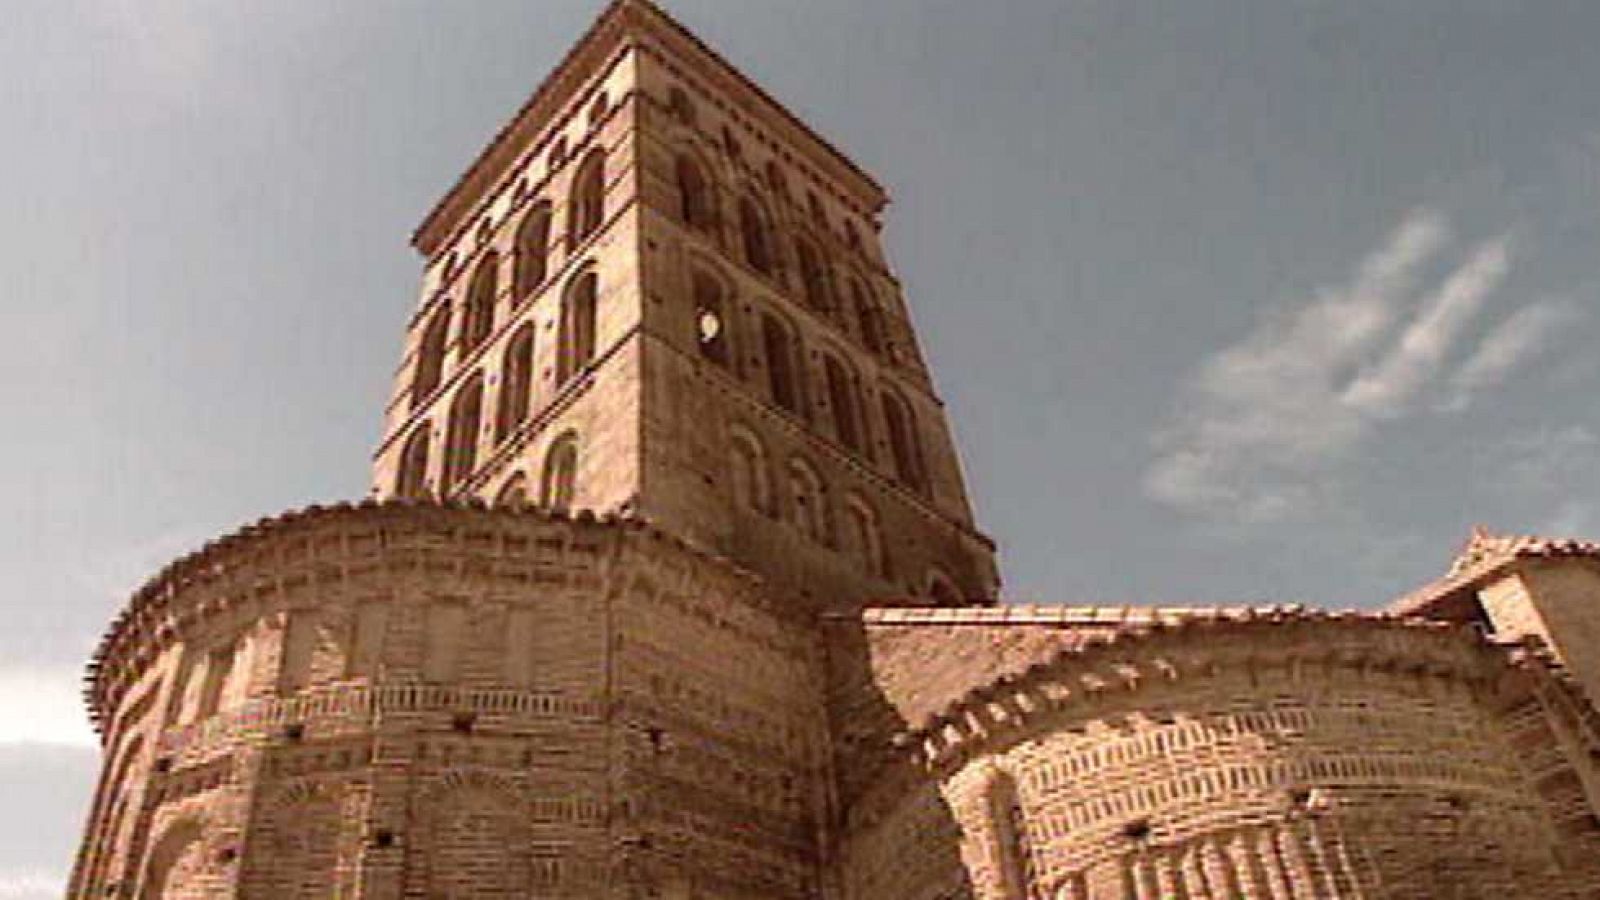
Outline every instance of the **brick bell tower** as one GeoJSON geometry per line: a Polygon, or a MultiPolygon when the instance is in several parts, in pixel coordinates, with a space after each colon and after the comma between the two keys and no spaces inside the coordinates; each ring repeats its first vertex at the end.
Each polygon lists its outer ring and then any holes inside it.
{"type": "Polygon", "coordinates": [[[863,605],[992,604],[997,586],[992,544],[975,529],[950,431],[878,240],[882,188],[648,0],[615,0],[428,216],[413,241],[428,262],[375,458],[371,498],[265,518],[168,565],[138,590],[104,635],[85,677],[86,702],[101,739],[104,762],[67,896],[74,898],[582,898],[842,897],[844,805],[837,771],[870,776],[843,748],[884,745],[874,728],[893,716],[872,688],[861,646],[833,647],[827,625],[863,605]]]}
{"type": "Polygon", "coordinates": [[[411,320],[375,460],[373,490],[377,497],[479,498],[491,504],[525,503],[639,517],[798,593],[832,604],[908,596],[942,604],[988,601],[998,588],[992,543],[976,530],[949,424],[922,357],[900,285],[888,266],[878,237],[886,195],[874,180],[701,42],[648,2],[615,2],[435,208],[413,237],[426,262],[419,307],[411,320]]]}

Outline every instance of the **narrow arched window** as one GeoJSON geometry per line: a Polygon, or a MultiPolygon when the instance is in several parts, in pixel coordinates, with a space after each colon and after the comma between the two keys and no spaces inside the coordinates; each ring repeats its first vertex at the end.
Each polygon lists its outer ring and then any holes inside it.
{"type": "Polygon", "coordinates": [[[541,504],[552,511],[565,513],[571,509],[575,494],[578,458],[577,435],[568,431],[554,441],[547,453],[542,477],[540,494],[541,504]]]}
{"type": "Polygon", "coordinates": [[[819,197],[814,191],[810,191],[807,195],[809,209],[815,224],[822,229],[826,230],[828,222],[824,207],[819,197]]]}
{"type": "Polygon", "coordinates": [[[873,577],[889,577],[887,561],[883,546],[881,531],[877,515],[867,502],[858,496],[851,496],[846,503],[850,525],[852,548],[865,573],[873,577]]]}
{"type": "Polygon", "coordinates": [[[796,456],[789,465],[790,501],[791,521],[800,532],[819,544],[831,544],[830,519],[825,488],[821,479],[810,465],[796,456]]]}
{"type": "Polygon", "coordinates": [[[782,170],[776,160],[768,160],[765,167],[765,174],[766,180],[774,196],[785,202],[789,199],[788,185],[782,170]]]}
{"type": "Polygon", "coordinates": [[[431,423],[426,420],[419,424],[408,438],[401,452],[395,494],[401,498],[416,499],[427,497],[427,475],[431,438],[431,423]]]}
{"type": "Polygon", "coordinates": [[[949,578],[936,570],[929,573],[927,591],[928,595],[938,606],[949,607],[962,605],[961,594],[949,578]]]}
{"type": "Polygon", "coordinates": [[[904,485],[920,492],[926,492],[926,481],[916,423],[907,405],[888,388],[882,391],[882,405],[896,477],[904,485]]]}
{"type": "Polygon", "coordinates": [[[597,276],[592,269],[587,269],[570,283],[563,297],[561,312],[557,367],[557,385],[564,385],[593,360],[596,348],[597,276]]]}
{"type": "Polygon", "coordinates": [[[809,241],[797,239],[795,243],[798,262],[806,302],[812,309],[825,313],[829,311],[832,305],[825,272],[819,253],[809,241]]]}
{"type": "Polygon", "coordinates": [[[771,504],[770,480],[766,454],[759,440],[741,428],[733,432],[731,440],[731,480],[735,497],[741,507],[760,514],[770,514],[771,504]]]}
{"type": "Polygon", "coordinates": [[[530,411],[534,354],[534,325],[530,321],[520,327],[509,343],[503,359],[496,422],[496,440],[504,440],[527,419],[530,411]]]}
{"type": "Polygon", "coordinates": [[[445,451],[441,494],[453,490],[469,477],[476,467],[478,438],[481,426],[483,387],[482,374],[475,376],[459,390],[451,406],[445,451]]]}
{"type": "Polygon", "coordinates": [[[824,366],[835,433],[840,443],[853,450],[859,450],[861,445],[858,423],[858,405],[853,381],[838,358],[830,354],[826,356],[824,366]]]}
{"type": "Polygon", "coordinates": [[[413,411],[420,407],[438,387],[442,379],[443,366],[448,343],[448,333],[450,321],[450,307],[445,305],[435,313],[429,322],[419,344],[410,396],[410,406],[413,411]]]}
{"type": "Polygon", "coordinates": [[[740,226],[743,248],[746,261],[756,271],[770,275],[774,273],[775,267],[770,240],[764,216],[752,198],[745,197],[740,200],[739,208],[740,226]]]}
{"type": "Polygon", "coordinates": [[[515,244],[515,265],[513,279],[514,302],[520,302],[543,283],[547,275],[548,265],[551,210],[549,203],[541,201],[534,206],[524,218],[517,232],[515,244]]]}
{"type": "Polygon", "coordinates": [[[845,219],[843,223],[846,237],[846,241],[850,248],[859,251],[862,249],[862,244],[860,232],[853,220],[845,219]]]}
{"type": "Polygon", "coordinates": [[[788,328],[772,315],[764,315],[762,322],[763,340],[771,395],[773,402],[784,409],[796,413],[800,412],[799,394],[795,374],[795,365],[793,344],[788,328]]]}
{"type": "Polygon", "coordinates": [[[569,246],[574,248],[598,230],[604,218],[605,156],[603,151],[596,149],[586,155],[574,178],[569,205],[569,246]]]}
{"type": "Polygon", "coordinates": [[[496,495],[494,503],[500,506],[517,506],[527,503],[527,477],[520,471],[507,480],[496,495]]]}
{"type": "Polygon", "coordinates": [[[673,117],[686,126],[694,126],[697,117],[695,108],[687,93],[680,87],[673,86],[670,90],[668,96],[668,108],[673,117]]]}
{"type": "Polygon", "coordinates": [[[588,113],[587,125],[591,130],[602,124],[609,111],[609,99],[606,93],[601,91],[590,106],[588,113]]]}
{"type": "Polygon", "coordinates": [[[474,274],[470,284],[461,338],[463,354],[469,353],[483,343],[492,331],[494,322],[494,307],[497,293],[499,258],[498,253],[490,252],[483,259],[474,274]]]}
{"type": "Polygon", "coordinates": [[[702,232],[713,233],[715,229],[715,207],[708,182],[701,168],[687,155],[677,157],[675,164],[675,173],[680,202],[679,217],[687,225],[702,232]]]}
{"type": "Polygon", "coordinates": [[[877,306],[859,280],[852,280],[851,285],[852,301],[854,306],[861,339],[869,352],[881,356],[885,350],[884,330],[880,311],[877,306]]]}
{"type": "Polygon", "coordinates": [[[224,708],[229,698],[229,690],[240,642],[235,638],[223,646],[213,650],[207,655],[205,671],[201,683],[198,717],[202,719],[211,717],[224,708]]]}
{"type": "Polygon", "coordinates": [[[719,283],[708,274],[696,271],[691,279],[695,305],[695,341],[701,356],[721,366],[728,366],[730,358],[728,327],[722,296],[723,291],[719,283]]]}

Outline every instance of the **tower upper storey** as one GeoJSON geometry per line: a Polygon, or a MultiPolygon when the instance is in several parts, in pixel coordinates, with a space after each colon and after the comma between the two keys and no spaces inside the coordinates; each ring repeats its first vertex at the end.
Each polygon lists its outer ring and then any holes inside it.
{"type": "Polygon", "coordinates": [[[899,595],[953,602],[994,596],[993,546],[976,530],[948,424],[927,372],[902,292],[878,241],[886,194],[874,179],[647,0],[616,0],[449,191],[413,235],[427,263],[375,461],[373,492],[380,496],[463,496],[637,515],[731,557],[768,578],[817,597],[858,599],[899,595]]]}

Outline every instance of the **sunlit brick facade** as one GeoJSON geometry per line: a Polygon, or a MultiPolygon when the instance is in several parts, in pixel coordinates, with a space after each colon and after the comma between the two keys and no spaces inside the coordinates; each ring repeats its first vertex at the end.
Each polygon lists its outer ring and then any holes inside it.
{"type": "Polygon", "coordinates": [[[1378,614],[1331,614],[1296,608],[1026,607],[1001,604],[993,544],[976,529],[949,425],[880,239],[887,196],[873,179],[649,1],[617,0],[459,179],[414,235],[426,267],[375,453],[371,498],[266,518],[168,566],[134,596],[95,654],[86,688],[106,759],[68,895],[76,897],[629,898],[780,900],[1600,897],[1600,715],[1600,546],[1476,535],[1449,574],[1378,614]]]}

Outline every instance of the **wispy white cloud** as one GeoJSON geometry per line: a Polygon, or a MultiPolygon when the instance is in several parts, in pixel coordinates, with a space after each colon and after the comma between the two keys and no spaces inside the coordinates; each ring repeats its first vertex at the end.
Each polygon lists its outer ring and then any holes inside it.
{"type": "Polygon", "coordinates": [[[1322,289],[1303,304],[1263,315],[1250,335],[1210,357],[1182,389],[1177,413],[1156,438],[1157,455],[1142,483],[1148,497],[1179,509],[1219,520],[1244,523],[1277,521],[1329,498],[1340,477],[1339,464],[1382,423],[1400,419],[1420,408],[1420,398],[1446,381],[1463,398],[1504,378],[1551,324],[1545,312],[1513,316],[1517,325],[1508,336],[1492,335],[1453,380],[1443,374],[1511,268],[1510,240],[1503,235],[1474,246],[1432,286],[1421,284],[1425,270],[1450,245],[1450,224],[1436,212],[1420,210],[1412,213],[1355,268],[1347,283],[1322,289]]]}
{"type": "MultiPolygon", "coordinates": [[[[0,669],[0,744],[36,744],[87,747],[96,746],[96,739],[89,725],[80,692],[79,672],[67,668],[55,669],[8,667],[0,669]]],[[[0,891],[0,898],[7,896],[0,891]]]]}
{"type": "Polygon", "coordinates": [[[15,872],[0,871],[0,900],[54,900],[64,894],[66,886],[61,877],[45,873],[28,871],[15,872]]]}
{"type": "Polygon", "coordinates": [[[1481,310],[1489,295],[1502,284],[1510,263],[1507,242],[1502,238],[1483,243],[1437,290],[1423,301],[1421,309],[1389,353],[1354,380],[1345,390],[1342,398],[1354,411],[1378,417],[1393,417],[1403,414],[1412,398],[1433,378],[1469,324],[1481,310]]]}
{"type": "Polygon", "coordinates": [[[1450,378],[1451,394],[1440,407],[1448,412],[1465,410],[1478,392],[1502,383],[1521,366],[1549,346],[1557,335],[1583,318],[1581,311],[1569,303],[1544,301],[1518,309],[1487,335],[1473,354],[1450,378]]]}

